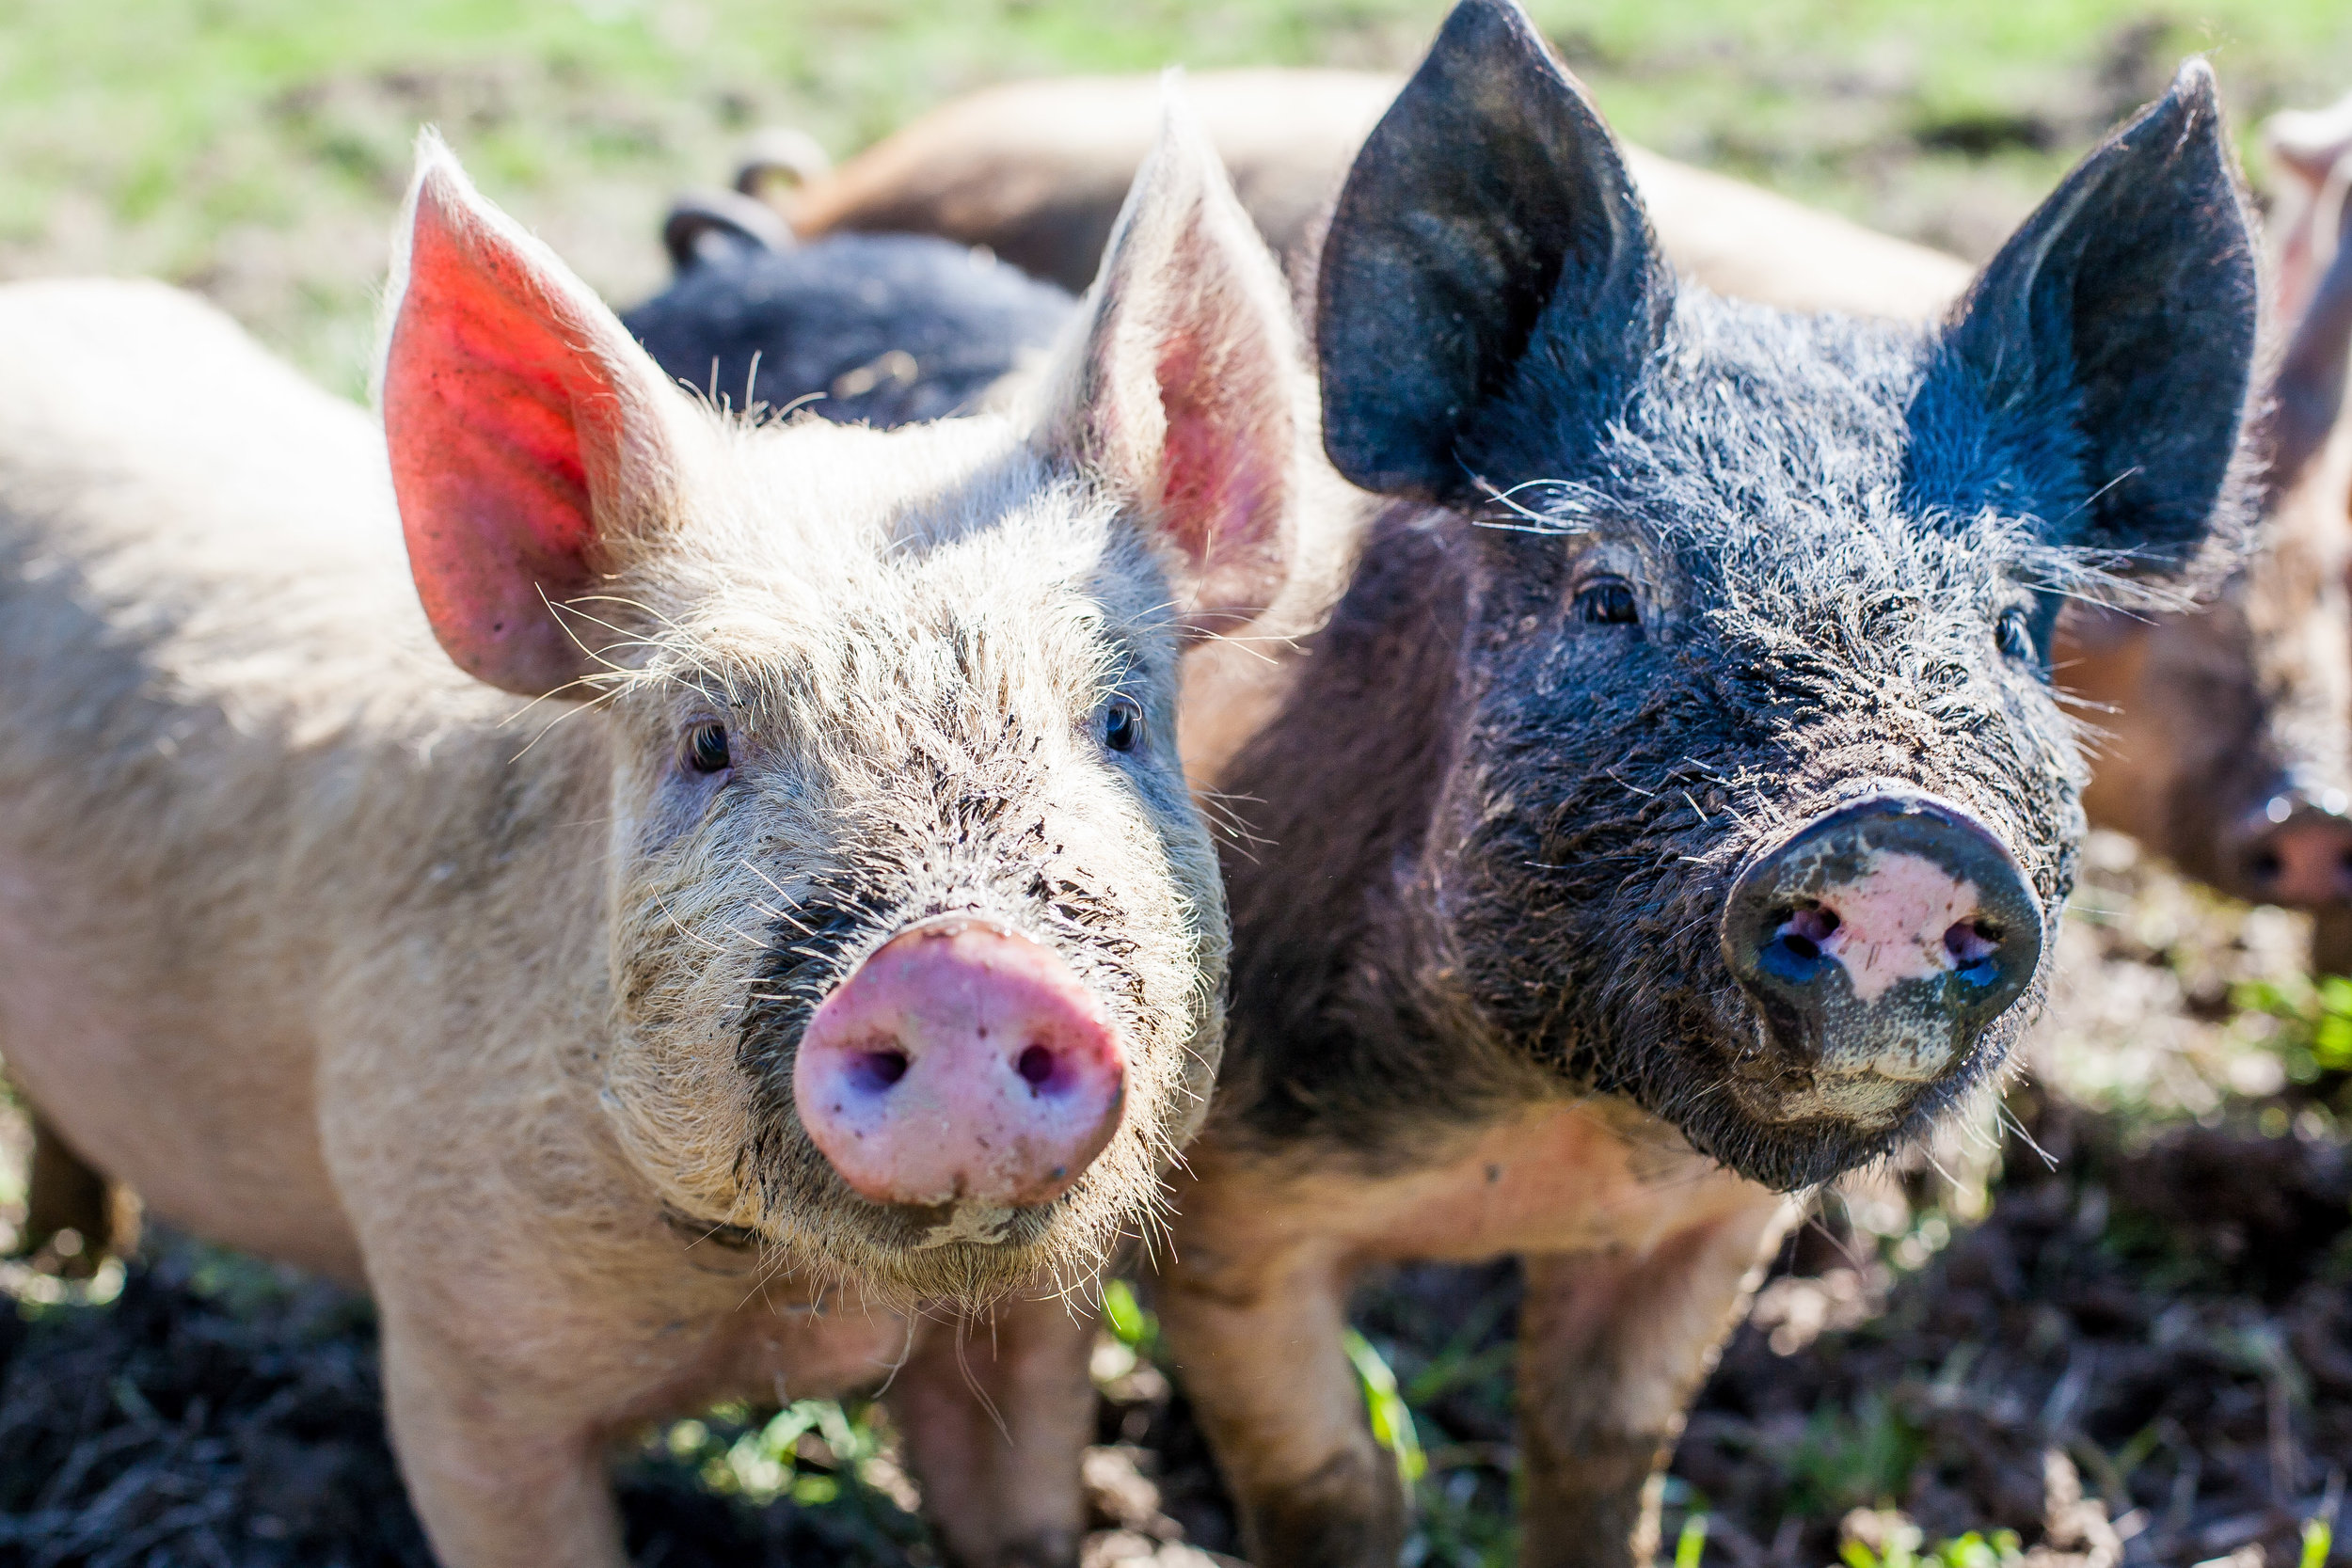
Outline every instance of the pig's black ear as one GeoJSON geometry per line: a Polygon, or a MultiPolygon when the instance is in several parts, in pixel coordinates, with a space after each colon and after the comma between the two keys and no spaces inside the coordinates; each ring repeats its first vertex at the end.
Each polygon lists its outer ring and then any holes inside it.
{"type": "Polygon", "coordinates": [[[1362,148],[1344,183],[1323,250],[1317,329],[1327,453],[1350,481],[1375,491],[1444,500],[1476,495],[1475,462],[1496,446],[1493,422],[1546,421],[1548,442],[1575,441],[1613,414],[1656,341],[1673,289],[1618,150],[1598,114],[1514,0],[1462,0],[1446,21],[1426,59],[1362,148]]]}
{"type": "Polygon", "coordinates": [[[1961,304],[1913,409],[1912,486],[1916,499],[1966,513],[1987,505],[2040,517],[2054,543],[2121,553],[2145,571],[2177,570],[2200,551],[2228,497],[2252,386],[2260,303],[2254,234],[2209,66],[2187,61],[2166,96],[2115,132],[2082,162],[1994,258],[1961,304]]]}

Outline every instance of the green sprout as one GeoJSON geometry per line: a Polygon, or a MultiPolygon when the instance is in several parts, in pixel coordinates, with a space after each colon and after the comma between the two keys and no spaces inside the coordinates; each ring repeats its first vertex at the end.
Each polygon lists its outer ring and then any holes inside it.
{"type": "Polygon", "coordinates": [[[2012,1568],[2023,1561],[2022,1540],[2016,1531],[2004,1528],[1985,1534],[1974,1530],[1944,1541],[1922,1553],[1920,1531],[1906,1521],[1890,1531],[1883,1553],[1851,1537],[1840,1545],[1839,1556],[1848,1568],[2012,1568]]]}
{"type": "Polygon", "coordinates": [[[2323,1071],[2352,1071],[2352,977],[2326,976],[2314,982],[2253,980],[2235,987],[2232,998],[2241,1009],[2266,1015],[2285,1025],[2279,1037],[2279,1046],[2287,1062],[2290,1077],[2307,1083],[2323,1071]]]}
{"type": "Polygon", "coordinates": [[[1674,1568],[1699,1568],[1708,1528],[1709,1515],[1704,1513],[1692,1513],[1684,1520],[1677,1536],[1673,1558],[1674,1568]]]}
{"type": "Polygon", "coordinates": [[[1408,1490],[1426,1473],[1427,1465],[1411,1411],[1400,1391],[1393,1370],[1368,1339],[1352,1328],[1345,1333],[1344,1345],[1362,1390],[1374,1439],[1394,1455],[1401,1478],[1408,1490]]]}
{"type": "Polygon", "coordinates": [[[2302,1527],[2302,1543],[2298,1568],[2325,1568],[2332,1547],[2332,1528],[2328,1518],[2315,1516],[2305,1521],[2302,1527]]]}
{"type": "Polygon", "coordinates": [[[1143,1359],[1152,1359],[1157,1347],[1158,1326],[1155,1316],[1141,1307],[1129,1282],[1115,1278],[1104,1286],[1102,1300],[1102,1317],[1104,1324],[1117,1341],[1143,1359]]]}

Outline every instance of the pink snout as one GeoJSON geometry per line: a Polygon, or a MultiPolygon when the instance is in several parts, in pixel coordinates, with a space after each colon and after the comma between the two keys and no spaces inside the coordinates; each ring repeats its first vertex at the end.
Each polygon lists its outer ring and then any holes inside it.
{"type": "Polygon", "coordinates": [[[1958,806],[1915,789],[1888,784],[1813,819],[1743,870],[1726,902],[1722,930],[1724,954],[1735,976],[1759,1001],[1776,1041],[1820,1075],[1923,1085],[1941,1077],[1987,1026],[2026,990],[2042,952],[2039,900],[2005,844],[1958,806]]]}
{"type": "Polygon", "coordinates": [[[803,1036],[795,1065],[796,1107],[813,1141],[854,1191],[875,1202],[914,1205],[972,1201],[1014,1208],[1043,1203],[1068,1190],[1112,1138],[1123,1114],[1125,1063],[1117,1034],[1098,1001],[1059,957],[1029,939],[982,922],[954,918],[903,931],[876,951],[818,1007],[803,1036]]]}
{"type": "Polygon", "coordinates": [[[2273,802],[2273,809],[2284,821],[2265,821],[2246,858],[2254,893],[2263,900],[2295,908],[2312,908],[2352,900],[2352,820],[2311,807],[2290,810],[2281,802],[2273,802]]]}

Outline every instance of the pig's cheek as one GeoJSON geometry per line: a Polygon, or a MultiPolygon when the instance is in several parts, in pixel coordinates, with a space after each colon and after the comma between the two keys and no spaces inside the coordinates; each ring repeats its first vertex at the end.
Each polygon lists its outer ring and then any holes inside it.
{"type": "Polygon", "coordinates": [[[634,836],[640,853],[659,853],[674,847],[677,841],[712,822],[735,769],[730,768],[710,774],[697,774],[671,769],[649,793],[634,836]]]}

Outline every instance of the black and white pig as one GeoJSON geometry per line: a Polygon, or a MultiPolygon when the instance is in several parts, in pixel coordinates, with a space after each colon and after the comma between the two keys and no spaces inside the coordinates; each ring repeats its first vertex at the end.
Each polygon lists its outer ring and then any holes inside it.
{"type": "Polygon", "coordinates": [[[2050,686],[2050,635],[2061,603],[2225,570],[2248,509],[2243,446],[2258,326],[2255,246],[2209,72],[2201,63],[2086,158],[1933,327],[1788,312],[1722,299],[1670,272],[1612,134],[1512,0],[1464,0],[1352,167],[1322,253],[1318,332],[1326,451],[1350,480],[1390,497],[1329,625],[1268,678],[1280,695],[1216,784],[1236,805],[1248,840],[1224,858],[1236,927],[1231,1043],[1208,1132],[1193,1149],[1159,1298],[1167,1336],[1264,1565],[1390,1563],[1404,1529],[1395,1467],[1369,1434],[1341,1337],[1350,1280],[1380,1259],[1526,1258],[1519,1405],[1525,1561],[1626,1565],[1650,1559],[1655,1474],[1689,1398],[1802,1190],[1914,1141],[1994,1087],[2039,996],[2083,827],[2080,735],[2050,686]]]}

